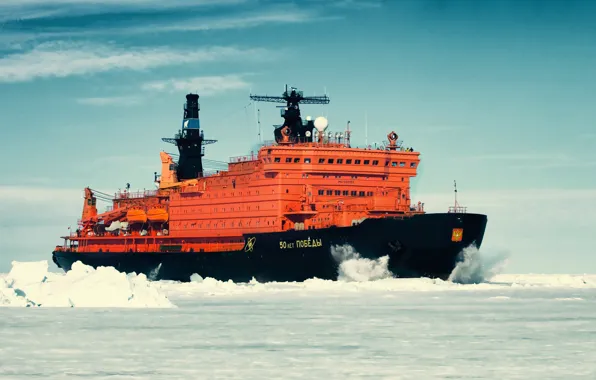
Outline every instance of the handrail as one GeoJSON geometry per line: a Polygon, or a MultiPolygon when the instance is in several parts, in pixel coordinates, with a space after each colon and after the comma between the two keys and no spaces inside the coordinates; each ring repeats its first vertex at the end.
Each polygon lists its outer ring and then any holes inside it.
{"type": "Polygon", "coordinates": [[[245,162],[254,161],[258,160],[258,154],[256,154],[253,152],[252,151],[250,155],[237,156],[231,157],[230,157],[229,161],[230,163],[234,163],[245,162]]]}
{"type": "Polygon", "coordinates": [[[149,197],[156,196],[158,192],[157,190],[143,190],[145,191],[130,192],[126,191],[122,191],[115,193],[115,199],[133,199],[149,197]]]}
{"type": "Polygon", "coordinates": [[[456,206],[450,206],[448,212],[449,213],[466,213],[467,208],[466,207],[456,206]]]}
{"type": "MultiPolygon", "coordinates": [[[[314,147],[341,147],[377,151],[383,151],[388,150],[389,145],[388,145],[387,141],[380,143],[375,143],[364,146],[353,145],[347,141],[345,137],[338,137],[332,136],[330,139],[327,135],[320,143],[316,138],[309,142],[306,137],[291,138],[285,143],[278,143],[273,140],[268,140],[264,141],[259,144],[259,148],[274,146],[292,146],[296,144],[307,144],[314,147]]],[[[396,147],[398,152],[408,152],[410,148],[403,145],[403,140],[396,140],[396,147]]],[[[415,153],[415,150],[411,151],[415,153]]]]}

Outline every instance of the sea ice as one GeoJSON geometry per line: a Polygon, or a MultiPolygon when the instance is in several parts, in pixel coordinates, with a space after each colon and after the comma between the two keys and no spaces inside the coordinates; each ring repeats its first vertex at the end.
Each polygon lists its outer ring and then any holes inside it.
{"type": "Polygon", "coordinates": [[[65,274],[59,274],[48,272],[48,261],[30,262],[22,262],[12,261],[12,271],[6,276],[0,279],[0,305],[7,306],[78,307],[139,307],[160,308],[175,307],[144,274],[124,274],[111,267],[100,267],[96,269],[78,262],[74,263],[71,270],[65,274]]]}

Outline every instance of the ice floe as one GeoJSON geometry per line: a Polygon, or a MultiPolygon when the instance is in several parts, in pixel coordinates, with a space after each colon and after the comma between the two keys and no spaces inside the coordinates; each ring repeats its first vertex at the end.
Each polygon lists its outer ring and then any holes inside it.
{"type": "Polygon", "coordinates": [[[0,306],[64,307],[115,307],[170,308],[175,306],[159,289],[154,283],[150,282],[144,274],[124,274],[111,267],[100,267],[96,269],[78,262],[74,263],[71,270],[65,274],[53,273],[48,271],[48,261],[30,262],[22,262],[12,261],[12,271],[5,276],[0,277],[0,306]]]}

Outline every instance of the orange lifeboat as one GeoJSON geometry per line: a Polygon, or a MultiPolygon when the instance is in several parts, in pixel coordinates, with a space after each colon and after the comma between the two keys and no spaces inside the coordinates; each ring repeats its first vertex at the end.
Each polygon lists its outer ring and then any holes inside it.
{"type": "Polygon", "coordinates": [[[143,209],[138,207],[134,207],[127,211],[126,217],[129,223],[143,223],[147,222],[147,215],[143,209]]]}
{"type": "Polygon", "coordinates": [[[157,222],[161,223],[166,222],[168,221],[169,217],[168,213],[165,208],[161,207],[151,207],[147,212],[147,219],[152,222],[157,222]]]}

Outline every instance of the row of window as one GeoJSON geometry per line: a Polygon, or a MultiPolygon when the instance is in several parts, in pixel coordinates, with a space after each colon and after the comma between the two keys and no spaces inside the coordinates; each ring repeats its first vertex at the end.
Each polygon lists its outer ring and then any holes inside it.
{"type": "Polygon", "coordinates": [[[373,192],[371,191],[359,191],[351,190],[353,191],[345,190],[318,190],[318,195],[322,195],[333,196],[331,195],[340,196],[357,196],[361,197],[368,196],[373,196],[373,192]]]}
{"type": "MultiPolygon", "coordinates": [[[[319,164],[324,164],[325,162],[328,164],[344,164],[344,159],[340,158],[339,159],[329,158],[327,159],[323,158],[319,158],[318,161],[319,164]]],[[[364,165],[371,165],[371,160],[351,159],[345,159],[345,164],[349,165],[351,164],[360,165],[362,161],[364,165]]],[[[389,161],[385,161],[385,166],[389,166],[391,164],[392,167],[406,167],[406,162],[389,161]]],[[[302,158],[295,158],[287,157],[285,160],[286,163],[300,163],[302,158]]],[[[372,160],[372,164],[374,166],[379,166],[379,160],[372,160]]],[[[274,160],[275,163],[281,163],[281,157],[275,157],[274,160]]],[[[304,163],[307,164],[311,163],[311,158],[304,158],[304,163]]],[[[410,168],[416,168],[416,162],[410,162],[410,168]]],[[[271,162],[271,157],[265,157],[263,162],[271,162]]]]}
{"type": "Polygon", "coordinates": [[[193,222],[181,221],[172,223],[172,228],[176,230],[185,229],[198,229],[205,228],[209,229],[214,228],[231,228],[254,227],[264,227],[269,226],[269,227],[278,225],[278,220],[275,218],[262,218],[264,219],[253,220],[249,219],[248,221],[244,220],[244,222],[241,220],[216,221],[202,222],[193,222]]]}

